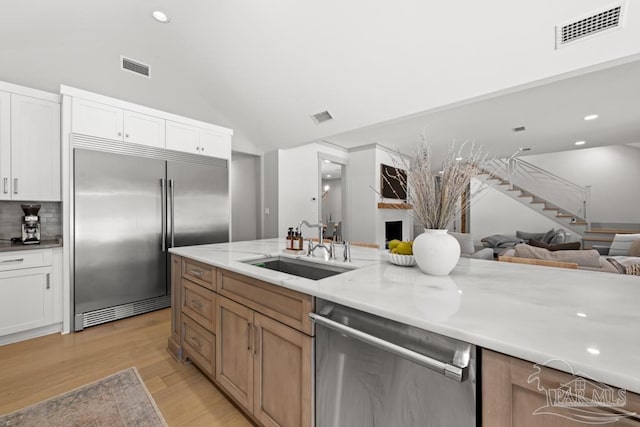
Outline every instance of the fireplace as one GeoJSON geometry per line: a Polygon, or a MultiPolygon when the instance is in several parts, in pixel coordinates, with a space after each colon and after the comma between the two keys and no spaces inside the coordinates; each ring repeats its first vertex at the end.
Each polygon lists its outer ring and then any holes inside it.
{"type": "Polygon", "coordinates": [[[389,249],[388,248],[388,242],[395,239],[399,240],[403,240],[402,231],[403,225],[403,221],[385,221],[385,248],[389,249]]]}

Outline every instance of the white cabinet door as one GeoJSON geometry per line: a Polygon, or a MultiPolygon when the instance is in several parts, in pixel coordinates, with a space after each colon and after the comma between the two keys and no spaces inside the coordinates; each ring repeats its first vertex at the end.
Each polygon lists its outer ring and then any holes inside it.
{"type": "Polygon", "coordinates": [[[60,105],[57,103],[20,95],[11,94],[11,156],[12,200],[61,201],[60,187],[61,183],[60,164],[61,160],[60,134],[60,105]]]}
{"type": "Polygon", "coordinates": [[[0,272],[0,336],[48,325],[52,324],[53,316],[53,295],[51,283],[51,267],[36,268],[5,271],[0,272]]]}
{"type": "Polygon", "coordinates": [[[199,129],[195,127],[188,125],[167,120],[166,123],[166,148],[173,150],[197,154],[199,151],[199,129]]]}
{"type": "Polygon", "coordinates": [[[10,110],[10,94],[7,92],[0,91],[0,200],[11,200],[11,151],[10,147],[11,141],[10,110]]]}
{"type": "Polygon", "coordinates": [[[214,157],[227,159],[231,159],[231,135],[216,132],[211,130],[202,129],[200,130],[199,145],[199,154],[214,157]]]}
{"type": "Polygon", "coordinates": [[[162,148],[165,148],[165,120],[144,114],[124,110],[124,141],[133,143],[162,148]]]}
{"type": "Polygon", "coordinates": [[[72,133],[88,135],[116,140],[123,140],[123,109],[108,105],[86,100],[80,98],[74,97],[72,103],[72,133]]]}

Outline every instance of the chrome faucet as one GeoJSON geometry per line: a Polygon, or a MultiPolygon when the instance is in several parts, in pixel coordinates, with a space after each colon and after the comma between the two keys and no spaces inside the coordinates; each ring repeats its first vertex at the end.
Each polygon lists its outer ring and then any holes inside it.
{"type": "Polygon", "coordinates": [[[305,220],[303,220],[298,223],[298,230],[302,231],[302,225],[305,225],[309,228],[318,228],[318,244],[314,245],[310,238],[308,241],[308,247],[307,256],[315,256],[314,254],[316,249],[320,249],[326,251],[326,255],[325,258],[331,259],[332,255],[332,249],[323,244],[323,239],[322,237],[324,224],[320,222],[316,224],[312,224],[305,220]]]}

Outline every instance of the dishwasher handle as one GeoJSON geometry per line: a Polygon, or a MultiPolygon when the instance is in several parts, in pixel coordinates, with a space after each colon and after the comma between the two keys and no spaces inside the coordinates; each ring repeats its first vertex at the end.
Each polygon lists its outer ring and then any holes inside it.
{"type": "Polygon", "coordinates": [[[465,371],[468,367],[459,367],[424,355],[390,342],[345,325],[314,313],[309,313],[309,318],[315,323],[328,328],[332,329],[345,335],[359,340],[422,366],[440,373],[451,379],[462,382],[465,376],[465,371]]]}

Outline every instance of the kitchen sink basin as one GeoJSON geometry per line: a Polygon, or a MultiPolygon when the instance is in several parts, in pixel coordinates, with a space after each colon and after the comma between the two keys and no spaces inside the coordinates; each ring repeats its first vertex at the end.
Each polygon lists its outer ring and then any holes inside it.
{"type": "Polygon", "coordinates": [[[313,280],[319,280],[353,270],[352,268],[316,263],[296,258],[280,257],[273,257],[269,258],[263,258],[256,260],[245,261],[245,263],[259,267],[277,271],[313,280]]]}

